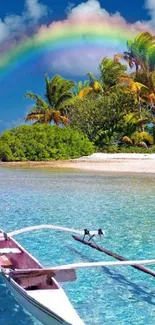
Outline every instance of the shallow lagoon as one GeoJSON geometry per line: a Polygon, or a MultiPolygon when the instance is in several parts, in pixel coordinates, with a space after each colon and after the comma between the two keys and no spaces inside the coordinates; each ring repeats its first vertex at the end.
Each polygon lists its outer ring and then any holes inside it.
{"type": "MultiPolygon", "coordinates": [[[[9,231],[32,225],[43,224],[49,224],[60,225],[80,229],[87,228],[96,229],[102,227],[107,234],[102,241],[103,246],[130,259],[155,258],[155,175],[123,175],[96,173],[66,170],[30,169],[16,169],[0,168],[0,227],[9,231]]],[[[63,285],[73,304],[87,325],[113,325],[155,325],[155,279],[130,267],[88,269],[77,271],[78,280],[74,283],[67,283],[63,285]]],[[[77,243],[73,240],[69,234],[45,230],[16,236],[20,243],[24,246],[46,266],[82,261],[112,260],[110,258],[77,243]]],[[[37,321],[23,310],[9,293],[1,281],[0,283],[0,324],[11,325],[40,325],[37,321]]]]}

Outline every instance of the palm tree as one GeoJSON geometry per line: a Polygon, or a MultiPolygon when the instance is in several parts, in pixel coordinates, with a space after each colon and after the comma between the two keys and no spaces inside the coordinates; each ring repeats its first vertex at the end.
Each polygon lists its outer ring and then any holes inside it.
{"type": "Polygon", "coordinates": [[[100,72],[100,82],[102,86],[104,92],[109,90],[116,86],[120,81],[120,78],[125,77],[127,77],[127,72],[126,74],[127,67],[119,62],[114,62],[116,61],[110,58],[104,57],[102,61],[99,66],[100,72]]]}
{"type": "Polygon", "coordinates": [[[147,104],[148,108],[154,111],[155,103],[155,36],[154,36],[149,32],[143,32],[139,34],[138,34],[136,38],[132,41],[127,41],[128,53],[127,51],[122,54],[117,54],[114,59],[117,63],[121,57],[122,58],[126,60],[131,68],[135,66],[136,70],[136,71],[131,74],[134,81],[144,85],[147,87],[147,92],[143,87],[143,91],[141,94],[141,98],[145,104],[147,104]]]}
{"type": "Polygon", "coordinates": [[[103,92],[102,86],[100,81],[90,72],[87,74],[89,78],[89,85],[94,91],[95,92],[99,93],[102,92],[103,92]]]}
{"type": "MultiPolygon", "coordinates": [[[[145,85],[141,83],[136,81],[129,75],[126,77],[124,77],[120,78],[120,82],[122,82],[126,87],[124,91],[127,93],[130,92],[133,94],[135,100],[136,106],[136,108],[134,112],[132,113],[131,122],[133,122],[133,119],[135,124],[135,118],[136,116],[137,126],[141,127],[141,131],[144,131],[144,124],[150,123],[149,122],[148,117],[148,115],[150,120],[151,113],[150,113],[145,110],[144,109],[143,105],[146,100],[146,97],[148,97],[148,87],[145,85]],[[145,114],[145,118],[144,116],[145,114]]],[[[152,98],[151,98],[152,100],[154,99],[152,98]]]]}
{"type": "Polygon", "coordinates": [[[30,91],[25,94],[25,98],[29,98],[36,101],[35,106],[31,109],[30,113],[26,116],[26,121],[35,120],[35,123],[41,123],[39,124],[50,123],[53,121],[57,125],[61,123],[66,124],[68,123],[68,118],[65,116],[63,108],[65,103],[73,97],[73,95],[72,91],[75,85],[75,83],[71,81],[62,78],[61,76],[57,75],[50,80],[48,76],[46,74],[45,78],[46,88],[45,99],[47,100],[42,99],[42,97],[31,92],[30,91]]]}
{"type": "Polygon", "coordinates": [[[96,80],[98,79],[90,72],[87,74],[89,77],[89,83],[90,84],[85,87],[83,87],[79,93],[79,96],[81,99],[87,95],[91,93],[102,94],[105,92],[110,90],[120,82],[120,78],[123,77],[127,77],[126,71],[127,67],[118,62],[115,62],[113,59],[105,57],[102,61],[99,66],[100,74],[100,80],[96,80]]]}
{"type": "Polygon", "coordinates": [[[100,83],[90,71],[87,75],[88,75],[89,79],[89,81],[85,81],[83,85],[78,93],[78,97],[82,99],[87,95],[88,95],[92,93],[96,93],[98,94],[103,92],[102,85],[100,83]]]}
{"type": "Polygon", "coordinates": [[[92,89],[90,86],[90,84],[89,80],[85,80],[84,82],[80,81],[77,83],[73,92],[74,96],[74,100],[75,98],[78,99],[80,99],[78,98],[82,99],[93,90],[92,89]]]}
{"type": "Polygon", "coordinates": [[[144,132],[144,127],[149,123],[154,121],[154,120],[151,113],[147,112],[146,110],[142,109],[139,115],[139,110],[136,111],[126,115],[125,119],[126,123],[130,124],[135,126],[135,130],[134,131],[144,132]]]}
{"type": "Polygon", "coordinates": [[[89,80],[85,80],[84,82],[80,81],[76,83],[75,88],[73,91],[74,96],[78,96],[79,94],[84,88],[89,87],[89,80]]]}
{"type": "Polygon", "coordinates": [[[130,68],[132,68],[135,66],[137,72],[141,70],[146,72],[147,71],[153,71],[155,67],[155,37],[149,32],[142,32],[137,35],[136,37],[132,42],[131,40],[127,41],[127,45],[128,51],[126,51],[122,54],[116,54],[114,58],[115,62],[118,62],[120,58],[121,58],[128,62],[130,68]]]}

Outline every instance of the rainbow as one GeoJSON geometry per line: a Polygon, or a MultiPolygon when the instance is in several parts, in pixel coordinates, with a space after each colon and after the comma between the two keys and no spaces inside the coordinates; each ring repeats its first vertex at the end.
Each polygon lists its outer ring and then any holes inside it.
{"type": "Polygon", "coordinates": [[[62,22],[54,22],[49,26],[42,26],[35,34],[30,37],[23,36],[22,41],[18,44],[8,47],[0,57],[0,80],[6,77],[13,72],[23,67],[27,63],[39,60],[44,57],[45,61],[48,56],[56,55],[57,52],[67,53],[76,52],[77,56],[81,54],[84,55],[88,49],[92,49],[92,53],[99,51],[103,53],[103,57],[105,52],[109,54],[115,50],[123,51],[126,47],[126,41],[129,39],[133,39],[139,30],[128,24],[117,24],[112,22],[109,24],[105,21],[99,21],[95,18],[94,21],[82,22],[84,21],[70,21],[66,20],[62,22]]]}

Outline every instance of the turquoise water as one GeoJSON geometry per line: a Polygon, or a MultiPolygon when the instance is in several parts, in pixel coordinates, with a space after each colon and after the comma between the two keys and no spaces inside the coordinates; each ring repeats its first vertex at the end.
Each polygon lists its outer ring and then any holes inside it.
{"type": "MultiPolygon", "coordinates": [[[[105,230],[106,235],[102,241],[103,246],[130,259],[155,258],[155,176],[129,175],[121,175],[61,170],[14,169],[0,168],[0,227],[10,231],[27,226],[41,224],[49,224],[60,225],[80,229],[86,228],[97,229],[101,227],[105,230]]],[[[155,282],[154,278],[130,267],[87,269],[77,271],[77,282],[62,284],[70,299],[86,325],[113,325],[155,325],[155,282]]],[[[112,260],[111,258],[82,245],[74,241],[69,234],[54,232],[50,230],[43,230],[16,236],[19,242],[23,245],[46,266],[84,261],[112,260]]],[[[9,293],[5,286],[0,281],[0,324],[11,325],[38,325],[41,324],[23,310],[9,293]]]]}

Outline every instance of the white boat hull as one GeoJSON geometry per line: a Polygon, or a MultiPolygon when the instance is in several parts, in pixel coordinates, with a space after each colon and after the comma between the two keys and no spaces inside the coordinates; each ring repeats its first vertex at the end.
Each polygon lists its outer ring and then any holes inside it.
{"type": "MultiPolygon", "coordinates": [[[[84,323],[76,313],[69,301],[62,288],[59,290],[62,290],[65,296],[70,305],[71,309],[72,310],[68,310],[68,312],[71,311],[71,313],[75,313],[74,315],[75,317],[75,322],[73,319],[73,322],[68,322],[57,314],[50,308],[50,309],[44,305],[42,304],[37,300],[32,297],[31,294],[22,288],[13,280],[8,278],[6,275],[2,274],[3,281],[7,284],[6,285],[16,299],[28,312],[45,325],[84,325],[84,323]]],[[[59,301],[59,308],[61,312],[61,308],[63,305],[63,301],[59,301]]],[[[64,302],[65,304],[65,299],[64,302]]]]}
{"type": "MultiPolygon", "coordinates": [[[[25,278],[23,277],[19,279],[13,278],[9,272],[7,273],[8,268],[12,270],[17,269],[15,270],[27,269],[44,270],[41,264],[17,242],[12,238],[7,235],[3,230],[0,230],[0,249],[3,253],[5,252],[7,256],[3,255],[0,256],[0,267],[2,267],[0,274],[1,274],[3,280],[8,288],[15,298],[26,310],[43,324],[46,325],[84,325],[84,322],[80,318],[72,305],[64,291],[55,278],[56,277],[41,276],[37,276],[25,278]]],[[[75,271],[71,273],[67,279],[69,280],[73,280],[75,271]]],[[[60,274],[60,281],[66,279],[66,274],[60,274]]]]}

